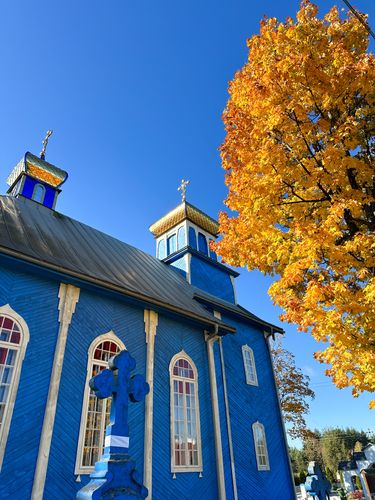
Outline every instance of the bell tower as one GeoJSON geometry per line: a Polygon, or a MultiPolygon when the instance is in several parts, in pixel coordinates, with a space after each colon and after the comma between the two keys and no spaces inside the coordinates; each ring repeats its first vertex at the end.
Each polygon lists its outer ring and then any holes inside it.
{"type": "Polygon", "coordinates": [[[183,180],[179,189],[182,193],[182,203],[151,225],[149,229],[156,239],[156,256],[164,262],[173,266],[185,277],[188,282],[206,292],[219,298],[235,303],[235,289],[234,278],[240,274],[219,262],[216,253],[210,249],[210,243],[216,241],[219,226],[217,221],[186,201],[186,187],[189,182],[183,180]]]}

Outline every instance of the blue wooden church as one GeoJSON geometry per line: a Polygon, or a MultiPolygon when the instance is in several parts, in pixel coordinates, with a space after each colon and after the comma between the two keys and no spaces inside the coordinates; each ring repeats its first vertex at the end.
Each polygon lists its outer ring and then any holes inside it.
{"type": "Polygon", "coordinates": [[[110,400],[98,400],[88,387],[88,380],[107,366],[108,358],[126,348],[137,361],[137,372],[144,375],[150,387],[145,402],[130,406],[130,451],[152,499],[159,500],[216,499],[287,500],[295,498],[294,490],[269,348],[269,337],[282,330],[241,307],[235,289],[237,272],[219,262],[209,245],[218,235],[218,222],[182,198],[182,203],[151,225],[150,230],[156,240],[156,258],[57,211],[56,202],[68,173],[46,161],[44,153],[39,157],[27,152],[9,175],[7,194],[0,196],[0,499],[38,500],[73,499],[86,482],[103,450],[105,429],[108,422],[110,400]]]}

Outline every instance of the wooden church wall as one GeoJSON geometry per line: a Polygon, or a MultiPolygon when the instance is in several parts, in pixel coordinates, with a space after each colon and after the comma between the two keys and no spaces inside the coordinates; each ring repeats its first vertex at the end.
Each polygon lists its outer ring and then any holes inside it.
{"type": "Polygon", "coordinates": [[[190,326],[159,315],[159,321],[155,343],[154,411],[153,472],[153,499],[173,499],[184,500],[197,499],[214,500],[218,499],[212,416],[206,343],[204,337],[203,331],[190,326]],[[182,349],[191,357],[195,364],[198,372],[198,391],[199,397],[203,471],[201,479],[198,472],[176,472],[176,479],[172,479],[171,466],[170,439],[170,390],[169,365],[173,356],[181,351],[182,349]]]}
{"type": "Polygon", "coordinates": [[[224,395],[223,378],[219,346],[217,342],[214,343],[214,351],[216,374],[218,397],[222,445],[224,468],[226,500],[234,500],[233,485],[229,447],[229,439],[228,432],[226,411],[224,395]]]}
{"type": "Polygon", "coordinates": [[[0,482],[1,486],[0,497],[6,492],[7,496],[2,498],[30,498],[34,476],[35,466],[37,457],[54,353],[58,330],[58,297],[59,283],[43,279],[19,270],[13,270],[3,267],[0,263],[0,307],[8,303],[25,321],[29,329],[30,339],[27,347],[23,364],[2,467],[0,474],[0,482]]]}
{"type": "MultiPolygon", "coordinates": [[[[45,498],[73,499],[80,488],[89,481],[89,474],[80,474],[81,482],[76,482],[75,468],[84,390],[86,381],[88,354],[89,347],[95,338],[112,330],[123,343],[137,362],[135,373],[145,374],[145,357],[146,351],[143,310],[115,300],[81,289],[80,297],[70,326],[66,348],[59,394],[54,432],[53,436],[45,490],[45,498]]],[[[131,404],[129,410],[130,444],[130,454],[136,460],[137,470],[143,475],[144,402],[136,404],[131,404]]]]}
{"type": "Polygon", "coordinates": [[[223,316],[223,320],[237,327],[237,334],[226,336],[223,340],[223,345],[234,452],[237,484],[239,498],[248,498],[248,492],[252,491],[252,498],[282,498],[283,500],[294,499],[294,488],[290,474],[289,466],[271,364],[266,340],[261,330],[244,323],[223,316]],[[257,467],[252,428],[252,424],[258,421],[264,425],[266,436],[270,467],[270,471],[258,471],[257,467]],[[258,386],[247,385],[246,382],[241,347],[246,344],[253,349],[258,380],[258,386]]]}
{"type": "Polygon", "coordinates": [[[206,261],[201,260],[198,256],[192,255],[190,268],[191,270],[191,284],[213,295],[228,301],[234,303],[234,292],[232,283],[229,274],[221,269],[217,266],[206,261]]]}

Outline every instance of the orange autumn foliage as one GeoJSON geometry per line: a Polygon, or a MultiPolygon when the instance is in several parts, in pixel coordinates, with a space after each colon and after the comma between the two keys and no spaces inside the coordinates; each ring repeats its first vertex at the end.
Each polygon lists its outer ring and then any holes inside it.
{"type": "Polygon", "coordinates": [[[350,14],[342,20],[335,6],[322,20],[317,17],[317,6],[305,0],[297,14],[297,19],[280,23],[274,18],[263,20],[259,34],[248,40],[249,52],[248,62],[235,76],[229,87],[230,97],[223,115],[227,133],[221,152],[229,192],[226,204],[235,215],[220,214],[220,231],[223,237],[215,248],[226,262],[280,277],[271,286],[269,292],[275,303],[284,309],[282,320],[299,324],[299,330],[310,331],[316,340],[327,344],[325,349],[314,354],[318,360],[329,365],[327,372],[338,388],[350,386],[355,397],[362,391],[375,391],[375,167],[375,56],[368,52],[368,34],[358,19],[350,14]]]}

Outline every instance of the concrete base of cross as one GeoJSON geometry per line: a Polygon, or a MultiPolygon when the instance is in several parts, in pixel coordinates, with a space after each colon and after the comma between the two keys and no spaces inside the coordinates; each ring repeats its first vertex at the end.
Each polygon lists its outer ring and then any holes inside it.
{"type": "Polygon", "coordinates": [[[142,500],[148,496],[148,490],[142,484],[141,479],[135,468],[135,461],[128,455],[121,454],[117,455],[111,454],[110,458],[104,455],[100,461],[96,463],[94,472],[90,475],[91,481],[78,492],[77,496],[77,500],[135,500],[133,499],[142,500]]]}

